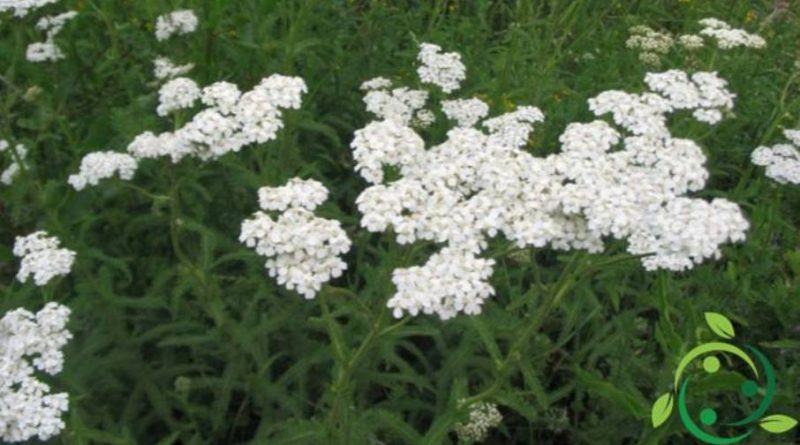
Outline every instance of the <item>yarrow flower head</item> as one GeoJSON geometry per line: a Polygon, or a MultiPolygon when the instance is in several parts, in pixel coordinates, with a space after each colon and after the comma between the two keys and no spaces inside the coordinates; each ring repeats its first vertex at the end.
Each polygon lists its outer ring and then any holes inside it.
{"type": "Polygon", "coordinates": [[[96,185],[103,179],[109,178],[117,174],[121,179],[126,180],[132,179],[138,166],[136,159],[129,154],[106,151],[89,153],[82,159],[79,173],[72,175],[68,178],[68,182],[74,189],[79,191],[83,189],[88,185],[92,186],[96,185]]]}
{"type": "Polygon", "coordinates": [[[128,154],[113,155],[110,151],[98,156],[87,155],[94,167],[87,167],[94,172],[84,175],[73,175],[78,189],[88,185],[96,185],[99,180],[118,173],[121,179],[131,179],[140,160],[165,156],[176,163],[187,157],[194,157],[204,160],[215,159],[231,152],[237,152],[247,145],[267,142],[277,137],[277,132],[283,127],[282,110],[288,108],[299,108],[302,96],[308,89],[301,78],[274,75],[264,79],[250,91],[242,93],[236,85],[226,82],[218,82],[201,89],[191,79],[177,78],[166,83],[161,89],[161,102],[158,112],[163,114],[194,105],[198,99],[207,107],[194,115],[189,122],[175,131],[158,134],[148,131],[139,134],[127,147],[128,154]]]}
{"type": "Polygon", "coordinates": [[[60,0],[0,0],[0,13],[12,11],[15,16],[20,17],[25,17],[31,12],[50,4],[58,2],[60,0]]]}
{"type": "Polygon", "coordinates": [[[479,121],[488,115],[489,111],[489,106],[484,102],[476,98],[462,99],[442,101],[442,109],[447,117],[457,122],[460,127],[472,127],[479,121]]]}
{"type": "Polygon", "coordinates": [[[299,108],[302,94],[308,91],[303,80],[275,74],[264,79],[251,90],[242,94],[233,83],[219,82],[197,90],[187,83],[181,89],[189,92],[176,102],[187,104],[199,98],[208,107],[195,115],[192,120],[178,130],[157,135],[146,132],[135,139],[128,148],[129,153],[138,158],[170,156],[175,163],[187,156],[194,156],[204,159],[213,159],[230,152],[237,152],[246,145],[265,142],[274,139],[282,126],[282,108],[299,108]]]}
{"type": "Polygon", "coordinates": [[[194,64],[176,65],[168,57],[159,56],[154,59],[154,75],[157,80],[166,80],[185,75],[194,68],[194,64]]]}
{"type": "Polygon", "coordinates": [[[703,189],[708,178],[703,151],[694,141],[672,137],[667,125],[668,114],[681,110],[692,112],[695,119],[714,124],[733,106],[734,95],[728,91],[726,82],[713,73],[688,74],[678,71],[648,74],[645,80],[650,90],[638,94],[621,91],[606,91],[589,100],[589,107],[598,117],[609,114],[615,126],[603,120],[569,124],[560,137],[561,151],[542,158],[523,150],[536,124],[544,120],[544,114],[537,107],[525,106],[499,116],[487,118],[482,104],[468,100],[444,100],[444,112],[456,122],[444,142],[426,149],[425,140],[406,123],[392,119],[375,120],[356,132],[352,145],[356,171],[370,184],[356,200],[363,227],[372,232],[392,231],[401,245],[424,240],[444,245],[422,266],[396,269],[392,277],[397,290],[388,303],[395,316],[429,314],[448,320],[459,313],[478,314],[494,290],[489,282],[494,261],[480,258],[490,238],[500,235],[520,248],[581,249],[596,253],[603,251],[605,238],[627,239],[629,252],[647,256],[641,261],[646,269],[686,270],[709,258],[719,258],[721,244],[743,240],[748,225],[738,206],[721,198],[711,202],[683,196],[703,189]],[[387,181],[387,167],[401,176],[387,181]]]}
{"type": "Polygon", "coordinates": [[[766,167],[766,175],[781,184],[791,184],[800,185],[800,130],[784,130],[784,136],[791,142],[788,144],[778,144],[771,147],[761,146],[755,149],[751,155],[751,159],[754,164],[759,166],[766,167]]]}
{"type": "Polygon", "coordinates": [[[36,286],[44,286],[55,277],[69,275],[75,259],[75,252],[65,248],[60,248],[60,241],[55,237],[50,237],[45,231],[37,231],[27,236],[16,238],[12,254],[22,259],[20,269],[17,275],[17,279],[24,283],[32,276],[36,286]]]}
{"type": "Polygon", "coordinates": [[[42,42],[38,42],[29,44],[26,50],[26,59],[31,62],[35,62],[56,61],[64,58],[65,56],[63,52],[55,42],[55,38],[65,25],[69,21],[78,15],[76,11],[69,11],[53,16],[47,16],[42,18],[38,21],[36,26],[38,30],[46,32],[46,40],[42,42]]]}
{"type": "Polygon", "coordinates": [[[201,95],[201,91],[197,83],[190,79],[184,77],[180,77],[171,80],[163,85],[159,91],[159,104],[157,108],[157,114],[160,116],[166,116],[176,110],[192,107],[201,95]]]}
{"type": "Polygon", "coordinates": [[[458,89],[461,83],[466,77],[466,69],[461,60],[461,55],[455,52],[443,53],[441,47],[437,45],[429,43],[421,43],[418,58],[421,64],[417,71],[422,82],[436,85],[440,87],[445,93],[449,93],[458,89]]]}
{"type": "Polygon", "coordinates": [[[479,402],[470,407],[468,422],[457,423],[454,428],[460,442],[469,444],[483,442],[487,437],[489,430],[498,426],[502,423],[503,417],[499,411],[497,405],[489,402],[479,402]]]}
{"type": "Polygon", "coordinates": [[[626,46],[632,49],[636,49],[640,51],[639,57],[642,62],[651,66],[659,66],[661,62],[660,57],[669,52],[674,45],[674,39],[671,34],[656,31],[649,27],[642,25],[630,27],[629,31],[631,35],[626,42],[626,46]]]}
{"type": "Polygon", "coordinates": [[[271,277],[276,277],[279,284],[302,295],[307,299],[314,298],[323,284],[341,275],[348,265],[339,257],[349,251],[351,243],[338,221],[316,217],[311,211],[327,198],[328,190],[317,181],[294,178],[284,187],[264,187],[259,190],[259,199],[262,210],[257,212],[249,219],[244,220],[241,227],[240,241],[249,247],[254,248],[258,254],[268,258],[265,266],[271,277]],[[276,220],[264,211],[282,211],[276,220]]]}
{"type": "Polygon", "coordinates": [[[409,125],[415,116],[415,113],[422,111],[428,98],[428,91],[420,90],[414,90],[403,87],[391,90],[377,89],[370,89],[363,99],[366,105],[368,111],[385,120],[391,120],[403,125],[409,125]]]}
{"type": "Polygon", "coordinates": [[[761,37],[755,34],[751,34],[741,29],[732,28],[728,23],[714,18],[707,18],[698,22],[704,27],[699,34],[714,38],[717,44],[720,49],[730,49],[738,47],[744,47],[761,49],[766,46],[766,41],[761,37]]]}
{"type": "Polygon", "coordinates": [[[0,440],[7,442],[21,442],[36,438],[45,441],[59,434],[66,425],[60,416],[68,411],[68,393],[52,393],[49,386],[35,377],[36,370],[53,376],[61,372],[64,360],[62,349],[72,337],[66,326],[70,313],[67,307],[54,303],[49,303],[36,314],[21,308],[6,313],[0,320],[0,373],[3,377],[0,381],[0,440]]]}
{"type": "Polygon", "coordinates": [[[21,144],[17,144],[13,149],[9,143],[5,140],[0,140],[0,153],[8,151],[11,162],[8,166],[0,175],[0,182],[6,185],[10,185],[19,173],[21,169],[20,161],[24,163],[25,159],[27,156],[27,150],[25,146],[21,144]],[[12,153],[11,155],[12,150],[16,153],[16,158],[12,153]]]}
{"type": "Polygon", "coordinates": [[[480,314],[483,301],[494,294],[494,289],[486,282],[493,272],[494,260],[478,258],[468,250],[448,247],[432,255],[425,265],[397,270],[393,276],[393,280],[398,292],[388,301],[387,306],[392,309],[395,317],[400,318],[406,313],[415,316],[419,314],[438,314],[443,321],[455,316],[459,313],[472,314],[480,314]]]}
{"type": "Polygon", "coordinates": [[[158,41],[163,41],[174,35],[182,35],[191,33],[195,31],[198,25],[198,18],[192,10],[188,9],[178,10],[159,16],[156,21],[155,35],[158,41]]]}
{"type": "Polygon", "coordinates": [[[684,48],[688,50],[694,50],[704,47],[704,41],[702,36],[694,34],[685,34],[678,37],[678,43],[684,48]]]}
{"type": "Polygon", "coordinates": [[[755,34],[751,34],[741,29],[735,29],[725,22],[714,18],[708,18],[698,21],[703,28],[696,34],[682,34],[675,38],[669,33],[656,31],[649,27],[640,25],[629,28],[630,36],[626,42],[627,47],[639,51],[639,58],[642,63],[652,67],[658,67],[661,63],[661,57],[667,54],[677,46],[689,51],[694,51],[704,47],[705,43],[704,37],[710,39],[719,49],[728,50],[739,47],[744,47],[760,49],[766,46],[766,41],[761,37],[755,34]]]}
{"type": "Polygon", "coordinates": [[[77,11],[68,11],[54,16],[47,16],[40,19],[37,23],[36,28],[47,33],[48,40],[54,37],[61,31],[65,24],[77,16],[77,11]]]}
{"type": "Polygon", "coordinates": [[[324,202],[328,197],[328,190],[320,182],[313,180],[305,180],[298,178],[293,178],[288,181],[287,185],[279,187],[262,187],[258,192],[260,209],[271,211],[284,211],[289,208],[303,208],[307,210],[312,211],[324,202]]]}
{"type": "Polygon", "coordinates": [[[388,79],[384,77],[376,77],[366,81],[361,84],[360,89],[366,91],[382,89],[387,89],[392,86],[392,82],[388,79]]]}

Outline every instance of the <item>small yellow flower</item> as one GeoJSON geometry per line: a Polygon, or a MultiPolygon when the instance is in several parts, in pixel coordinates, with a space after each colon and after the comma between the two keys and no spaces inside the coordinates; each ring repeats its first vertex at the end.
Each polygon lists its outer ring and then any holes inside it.
{"type": "Polygon", "coordinates": [[[756,11],[752,10],[749,10],[746,15],[744,22],[748,24],[753,22],[757,19],[758,15],[756,11]]]}

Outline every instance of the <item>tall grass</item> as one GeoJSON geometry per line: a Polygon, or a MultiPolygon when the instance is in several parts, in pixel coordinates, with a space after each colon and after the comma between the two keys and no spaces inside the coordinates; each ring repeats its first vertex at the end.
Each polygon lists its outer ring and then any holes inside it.
{"type": "MultiPolygon", "coordinates": [[[[429,245],[401,246],[390,236],[360,230],[353,200],[366,185],[354,174],[349,145],[353,132],[368,120],[357,86],[370,77],[390,74],[413,83],[417,42],[430,41],[462,53],[469,75],[462,94],[482,97],[497,113],[521,104],[539,105],[548,117],[528,148],[537,155],[553,152],[565,124],[590,117],[585,101],[604,89],[640,89],[646,68],[624,46],[629,25],[643,24],[675,32],[696,32],[698,19],[713,16],[756,30],[771,10],[771,2],[731,0],[370,1],[258,0],[134,1],[64,0],[81,13],[58,37],[68,57],[56,64],[29,64],[24,55],[26,44],[39,39],[31,20],[2,19],[0,30],[0,134],[30,147],[29,167],[12,186],[0,190],[0,311],[58,300],[74,310],[65,371],[51,383],[71,395],[66,431],[53,443],[78,444],[455,444],[451,428],[468,415],[457,403],[463,398],[498,402],[505,421],[485,443],[522,444],[621,444],[692,443],[677,420],[655,431],[649,424],[650,403],[669,387],[678,359],[694,345],[712,338],[702,317],[705,311],[721,312],[742,326],[741,335],[765,349],[777,370],[778,391],[773,407],[800,417],[800,286],[800,195],[796,186],[778,186],[748,161],[753,147],[780,139],[780,130],[800,125],[800,70],[797,66],[800,23],[793,15],[760,28],[769,47],[694,57],[666,57],[663,68],[718,70],[738,95],[734,117],[713,128],[677,123],[675,133],[699,140],[707,156],[712,179],[701,197],[723,196],[742,206],[751,224],[746,243],[725,247],[724,257],[683,273],[647,273],[615,243],[605,255],[514,249],[504,241],[493,243],[488,254],[498,260],[492,283],[498,292],[478,317],[393,319],[384,304],[393,291],[391,270],[423,262],[429,245]],[[211,163],[151,160],[143,165],[131,186],[116,180],[78,194],[65,183],[85,153],[101,149],[120,151],[143,130],[165,131],[170,124],[156,117],[157,87],[152,81],[152,59],[160,53],[197,66],[191,76],[202,84],[224,79],[248,87],[273,72],[304,77],[309,87],[302,110],[289,113],[278,140],[211,163]],[[314,177],[331,189],[331,198],[317,213],[342,222],[353,242],[348,271],[310,303],[278,286],[264,271],[262,259],[237,242],[239,223],[253,211],[257,187],[282,184],[293,176],[314,177]],[[72,276],[43,289],[14,282],[13,238],[43,227],[79,254],[72,276]],[[155,17],[178,7],[194,8],[202,22],[197,33],[159,43],[152,34],[155,17]]],[[[757,435],[751,443],[793,443],[793,437],[757,435]]]]}

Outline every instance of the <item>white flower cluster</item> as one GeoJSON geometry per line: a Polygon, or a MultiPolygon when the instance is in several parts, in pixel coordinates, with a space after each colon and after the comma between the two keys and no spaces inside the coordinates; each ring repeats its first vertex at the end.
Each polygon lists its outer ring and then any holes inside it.
{"type": "Polygon", "coordinates": [[[0,320],[0,373],[3,377],[0,381],[0,440],[7,442],[21,442],[36,438],[45,441],[59,434],[66,425],[60,416],[68,411],[68,393],[50,393],[50,387],[33,375],[37,370],[50,375],[61,373],[64,360],[62,349],[72,337],[66,326],[71,311],[66,307],[55,303],[49,303],[36,314],[21,308],[6,313],[0,320]]]}
{"type": "Polygon", "coordinates": [[[379,77],[366,82],[361,86],[368,91],[363,99],[368,111],[385,120],[391,120],[403,125],[409,125],[415,118],[427,122],[433,121],[427,115],[430,111],[423,109],[428,97],[427,91],[410,89],[405,87],[390,89],[392,83],[386,79],[379,77]]]}
{"type": "Polygon", "coordinates": [[[194,68],[194,64],[175,65],[168,57],[159,56],[154,59],[154,76],[159,80],[166,80],[185,75],[194,68]]]}
{"type": "Polygon", "coordinates": [[[537,123],[543,122],[545,117],[539,108],[531,106],[521,106],[514,111],[492,118],[488,119],[483,122],[483,126],[489,131],[492,142],[511,147],[522,147],[529,139],[530,135],[533,131],[533,125],[537,123]]]}
{"type": "Polygon", "coordinates": [[[200,98],[201,92],[200,87],[191,79],[183,77],[178,77],[167,82],[159,89],[159,104],[157,108],[157,115],[164,117],[177,110],[192,107],[196,101],[200,98]]]}
{"type": "Polygon", "coordinates": [[[472,127],[480,120],[487,116],[489,112],[489,106],[484,102],[476,98],[469,99],[459,99],[442,101],[442,109],[444,113],[448,118],[456,121],[459,127],[472,127]]]}
{"type": "Polygon", "coordinates": [[[469,418],[466,423],[458,423],[454,425],[454,429],[461,443],[478,443],[483,442],[486,438],[490,429],[494,428],[501,424],[503,417],[499,411],[496,404],[485,402],[480,402],[470,407],[469,418]]]}
{"type": "Polygon", "coordinates": [[[685,34],[678,37],[678,43],[684,48],[688,50],[695,50],[704,47],[704,41],[702,36],[694,34],[685,34]]]}
{"type": "Polygon", "coordinates": [[[93,186],[97,185],[102,179],[110,178],[116,174],[123,180],[128,180],[132,179],[138,166],[135,158],[127,154],[107,151],[89,153],[82,159],[79,173],[72,175],[68,178],[68,182],[74,189],[79,191],[83,189],[88,185],[93,186]]]}
{"type": "Polygon", "coordinates": [[[782,184],[792,183],[800,186],[800,130],[784,130],[785,137],[790,140],[791,144],[778,144],[771,147],[761,146],[755,149],[751,155],[751,159],[754,164],[759,166],[766,167],[766,175],[769,177],[782,184]]]}
{"type": "Polygon", "coordinates": [[[195,31],[198,25],[198,19],[194,12],[188,8],[184,10],[177,10],[167,14],[162,15],[157,18],[155,30],[155,35],[158,41],[163,41],[174,35],[182,35],[191,33],[195,31]]]}
{"type": "Polygon", "coordinates": [[[65,248],[60,248],[60,241],[55,237],[50,237],[45,231],[38,231],[24,237],[17,237],[13,249],[13,254],[22,259],[17,278],[20,282],[25,282],[32,276],[36,286],[44,286],[53,278],[69,274],[75,259],[75,252],[65,248]]]}
{"type": "Polygon", "coordinates": [[[445,53],[441,52],[442,48],[437,45],[429,43],[421,43],[418,55],[418,59],[421,63],[417,70],[417,72],[422,82],[437,85],[446,93],[454,91],[460,87],[460,83],[466,78],[466,69],[461,60],[461,55],[455,52],[445,53]]]}
{"type": "Polygon", "coordinates": [[[302,95],[308,90],[303,79],[275,74],[264,79],[250,91],[242,93],[236,85],[228,82],[217,82],[201,90],[190,79],[178,78],[168,82],[162,90],[162,104],[158,107],[162,111],[188,106],[200,99],[206,107],[182,127],[175,131],[158,134],[148,131],[139,134],[127,147],[128,154],[118,154],[114,157],[112,152],[93,153],[86,156],[80,174],[70,177],[70,183],[79,190],[87,185],[96,185],[99,180],[118,173],[121,179],[131,179],[138,163],[144,159],[168,156],[175,164],[186,157],[195,157],[205,160],[215,159],[231,152],[237,152],[247,145],[265,143],[275,138],[283,126],[282,109],[296,109],[300,107],[302,95]]]}
{"type": "Polygon", "coordinates": [[[366,81],[361,84],[360,89],[367,91],[379,89],[386,89],[392,87],[392,83],[389,79],[382,77],[377,77],[366,81]]]}
{"type": "MultiPolygon", "coordinates": [[[[5,140],[0,140],[0,153],[8,151],[10,155],[11,162],[7,168],[0,174],[0,182],[6,185],[10,185],[21,170],[21,166],[16,157],[12,154],[10,154],[12,150],[10,144],[5,140]]],[[[20,161],[24,162],[27,155],[27,150],[25,146],[21,144],[17,144],[13,150],[20,161]]]]}
{"type": "Polygon", "coordinates": [[[708,258],[719,257],[721,243],[743,240],[748,224],[735,204],[719,199],[710,203],[683,195],[703,189],[708,176],[703,152],[694,141],[672,137],[667,126],[667,115],[679,110],[692,111],[697,119],[715,124],[733,104],[734,95],[727,90],[727,84],[714,73],[688,74],[678,71],[648,74],[645,80],[651,91],[638,94],[608,90],[589,100],[590,109],[598,116],[609,113],[620,130],[602,120],[569,124],[561,136],[562,151],[542,158],[523,150],[535,124],[545,119],[539,108],[529,106],[489,119],[456,118],[460,125],[450,130],[445,141],[426,150],[425,142],[411,127],[390,119],[374,121],[357,131],[352,144],[356,171],[371,184],[355,201],[363,217],[360,225],[375,233],[392,229],[401,245],[426,240],[446,245],[423,266],[393,271],[397,293],[388,301],[396,316],[437,313],[444,320],[460,312],[478,314],[485,299],[495,292],[488,283],[494,262],[477,257],[487,246],[487,240],[500,234],[521,248],[528,247],[603,251],[605,237],[627,239],[629,252],[648,256],[641,260],[646,269],[686,270],[708,258]],[[389,166],[401,175],[400,179],[385,183],[384,171],[389,166]],[[472,126],[461,125],[467,119],[474,121],[472,126]]]}
{"type": "Polygon", "coordinates": [[[630,36],[626,42],[628,48],[640,50],[639,57],[642,62],[648,65],[655,66],[659,66],[661,61],[660,56],[668,53],[674,45],[674,40],[671,34],[662,32],[658,32],[647,26],[641,25],[637,25],[629,29],[630,36]]]}
{"type": "Polygon", "coordinates": [[[766,41],[760,36],[748,33],[741,29],[735,29],[725,22],[714,18],[705,18],[698,23],[704,27],[698,34],[683,34],[675,38],[670,33],[656,31],[647,26],[641,25],[634,26],[629,29],[630,36],[626,42],[626,47],[640,51],[639,58],[646,65],[657,67],[661,65],[661,57],[667,54],[677,45],[687,50],[696,50],[706,46],[703,37],[713,38],[717,47],[724,50],[732,49],[738,47],[761,48],[766,47],[766,41]]]}
{"type": "MultiPolygon", "coordinates": [[[[158,17],[156,24],[156,36],[159,41],[165,40],[174,34],[186,34],[194,31],[198,23],[198,19],[191,10],[180,10],[158,17]]],[[[154,59],[154,75],[158,81],[168,80],[183,76],[194,68],[194,64],[177,65],[170,58],[159,56],[154,59]]],[[[185,89],[192,87],[184,79],[183,83],[174,83],[168,87],[165,85],[160,92],[160,98],[159,115],[167,115],[172,109],[183,108],[178,105],[182,102],[169,102],[170,98],[176,100],[182,91],[185,95],[192,91],[185,89]]]]}
{"type": "Polygon", "coordinates": [[[478,258],[466,250],[448,247],[432,255],[424,266],[399,269],[393,274],[393,280],[398,292],[388,301],[387,306],[392,309],[395,317],[400,318],[405,313],[415,316],[421,313],[428,315],[437,313],[443,321],[452,318],[459,313],[472,314],[480,314],[483,301],[494,294],[494,289],[486,282],[493,272],[494,260],[478,258]]]}
{"type": "MultiPolygon", "coordinates": [[[[217,158],[230,152],[239,152],[245,145],[265,143],[275,138],[282,127],[282,109],[296,109],[300,107],[302,95],[308,90],[303,79],[275,74],[264,79],[250,91],[242,93],[236,85],[226,82],[217,82],[205,88],[196,90],[187,83],[174,91],[181,91],[162,103],[167,109],[183,106],[199,98],[206,107],[192,118],[187,124],[175,131],[155,135],[150,132],[140,133],[128,147],[128,152],[137,159],[170,156],[174,163],[187,156],[195,156],[205,160],[217,158]]],[[[181,79],[170,81],[167,85],[181,79]]]]}
{"type": "Polygon", "coordinates": [[[62,29],[67,22],[77,16],[77,11],[69,11],[53,16],[47,16],[40,19],[36,26],[38,30],[46,32],[46,41],[33,43],[28,45],[26,52],[26,57],[29,62],[36,62],[55,61],[65,58],[64,54],[55,42],[55,37],[62,29]]]}
{"type": "Polygon", "coordinates": [[[704,27],[700,32],[701,35],[711,37],[715,39],[720,49],[730,49],[738,47],[761,48],[766,47],[766,41],[761,37],[755,34],[751,34],[741,29],[732,28],[728,23],[714,18],[707,18],[698,22],[704,27]]]}
{"type": "Polygon", "coordinates": [[[305,180],[298,178],[293,178],[288,181],[287,185],[279,187],[262,187],[258,192],[259,204],[261,209],[269,211],[284,211],[288,208],[303,208],[307,210],[312,211],[324,202],[328,197],[328,190],[320,182],[312,180],[305,180]]]}
{"type": "Polygon", "coordinates": [[[57,3],[60,0],[0,0],[0,13],[11,11],[13,11],[13,15],[20,17],[24,17],[31,12],[49,4],[57,3]]]}
{"type": "Polygon", "coordinates": [[[339,257],[349,251],[351,243],[338,221],[316,217],[312,211],[327,198],[328,190],[318,181],[294,178],[284,187],[264,187],[259,190],[259,199],[262,210],[255,213],[252,218],[244,220],[241,227],[240,241],[268,259],[265,266],[271,277],[277,277],[278,284],[302,294],[306,299],[312,299],[320,291],[322,284],[340,276],[348,265],[339,257]],[[282,210],[276,221],[263,211],[282,210]]]}
{"type": "Polygon", "coordinates": [[[670,110],[693,110],[693,116],[699,121],[711,124],[715,124],[722,120],[722,111],[730,111],[733,107],[735,95],[727,90],[727,81],[718,77],[716,72],[701,72],[695,73],[690,77],[685,72],[678,70],[672,70],[660,73],[647,73],[645,81],[651,90],[660,94],[669,101],[670,110]]]}

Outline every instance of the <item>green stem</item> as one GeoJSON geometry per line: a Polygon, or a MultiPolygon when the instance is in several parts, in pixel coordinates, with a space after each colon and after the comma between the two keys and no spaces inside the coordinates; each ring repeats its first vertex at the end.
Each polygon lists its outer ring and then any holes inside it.
{"type": "Polygon", "coordinates": [[[350,419],[349,415],[353,397],[353,390],[352,377],[362,360],[381,337],[401,327],[407,323],[408,319],[404,319],[387,327],[388,309],[383,305],[377,317],[368,315],[369,319],[374,321],[369,332],[354,351],[349,351],[341,333],[341,328],[331,314],[327,299],[330,293],[335,292],[345,293],[357,298],[357,294],[343,289],[326,286],[319,297],[322,312],[332,344],[336,366],[335,377],[331,386],[332,400],[332,405],[326,421],[326,425],[328,432],[328,438],[332,443],[346,445],[351,443],[350,419]]]}
{"type": "Polygon", "coordinates": [[[532,321],[527,325],[522,333],[512,345],[504,358],[496,365],[497,372],[495,380],[487,389],[476,395],[465,399],[463,405],[468,406],[491,397],[500,389],[510,375],[512,369],[511,365],[513,361],[518,360],[524,347],[529,343],[530,338],[538,332],[547,316],[557,307],[563,298],[581,278],[579,273],[575,273],[572,268],[580,254],[575,254],[570,260],[558,281],[554,286],[555,291],[550,293],[532,321]]]}

